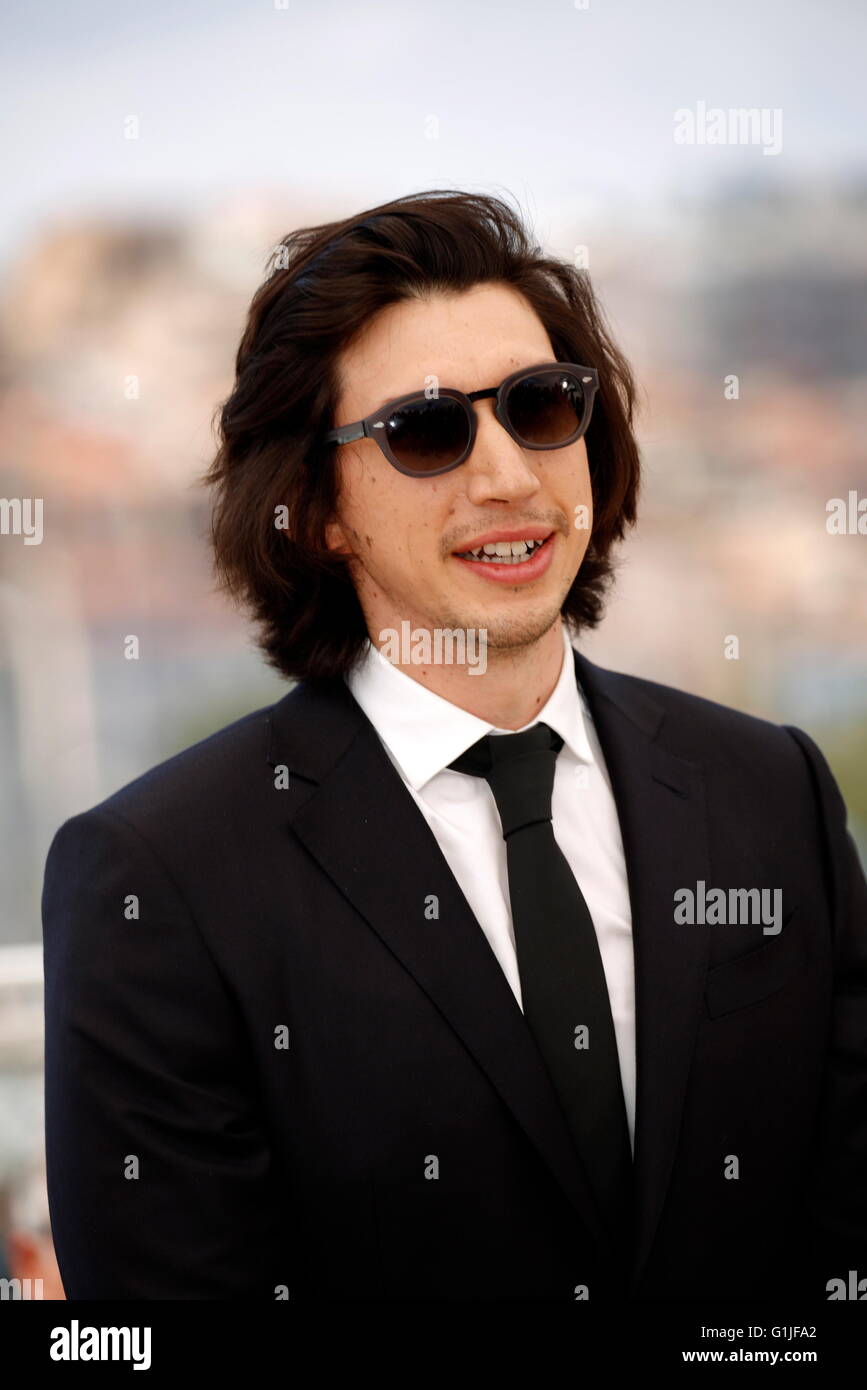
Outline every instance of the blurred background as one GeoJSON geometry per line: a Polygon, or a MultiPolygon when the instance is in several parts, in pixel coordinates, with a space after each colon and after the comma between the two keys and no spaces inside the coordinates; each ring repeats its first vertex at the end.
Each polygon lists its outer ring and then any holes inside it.
{"type": "Polygon", "coordinates": [[[838,776],[862,856],[867,850],[867,538],[856,529],[867,478],[864,330],[867,312],[867,167],[863,65],[867,20],[856,0],[829,0],[820,10],[802,0],[612,0],[413,4],[335,0],[153,0],[146,6],[6,0],[0,81],[5,176],[0,235],[0,1274],[43,1280],[42,1297],[63,1297],[51,1249],[42,1165],[42,991],[39,900],[45,855],[56,827],[166,756],[286,691],[257,654],[246,620],[215,593],[206,538],[208,502],[197,482],[213,451],[212,413],[228,391],[245,310],[275,243],[292,228],[345,216],[400,194],[447,187],[495,193],[516,202],[546,248],[587,268],[641,382],[645,480],[640,527],[624,546],[605,624],[580,645],[593,660],[809,730],[838,776]],[[843,528],[828,530],[832,499],[842,499],[843,528]],[[139,637],[140,659],[124,658],[127,636],[139,637]]]}

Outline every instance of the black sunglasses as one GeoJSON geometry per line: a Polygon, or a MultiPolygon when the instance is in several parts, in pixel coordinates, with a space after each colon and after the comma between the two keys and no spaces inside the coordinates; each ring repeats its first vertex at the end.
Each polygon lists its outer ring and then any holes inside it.
{"type": "Polygon", "coordinates": [[[494,412],[502,427],[523,447],[540,451],[561,448],[581,438],[589,425],[598,379],[597,370],[572,363],[544,363],[522,369],[506,377],[498,387],[466,393],[450,388],[440,388],[430,398],[422,391],[394,399],[360,421],[331,430],[325,437],[325,443],[346,444],[366,437],[374,439],[391,465],[408,476],[432,477],[454,469],[467,459],[475,442],[477,422],[473,401],[496,397],[494,412]]]}

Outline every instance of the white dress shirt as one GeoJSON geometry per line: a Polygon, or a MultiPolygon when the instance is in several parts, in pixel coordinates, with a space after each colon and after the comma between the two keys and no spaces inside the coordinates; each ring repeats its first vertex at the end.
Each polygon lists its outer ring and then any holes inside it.
{"type": "MultiPolygon", "coordinates": [[[[486,779],[452,770],[447,765],[487,733],[506,733],[429,690],[392,663],[371,642],[346,681],[350,690],[377,732],[390,759],[424,815],[517,1000],[522,1003],[509,896],[506,847],[494,796],[486,779]]],[[[587,702],[576,679],[572,649],[565,625],[561,623],[564,656],[559,677],[549,699],[526,728],[544,720],[564,741],[557,758],[552,799],[552,824],[556,839],[581,888],[594,923],[610,999],[631,1143],[634,1149],[635,1070],[634,967],[630,902],[620,827],[610,781],[587,702]]]]}

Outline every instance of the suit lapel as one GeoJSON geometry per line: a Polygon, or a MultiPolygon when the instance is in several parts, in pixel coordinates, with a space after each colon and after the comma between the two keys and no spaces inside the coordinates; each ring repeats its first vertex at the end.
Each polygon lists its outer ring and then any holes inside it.
{"type": "MultiPolygon", "coordinates": [[[[425,819],[394,768],[375,731],[343,682],[321,687],[300,684],[272,708],[269,762],[286,765],[292,775],[287,823],[328,876],[407,969],[473,1055],[542,1158],[606,1256],[611,1246],[546,1070],[511,989],[425,819]],[[439,904],[438,920],[425,917],[425,906],[434,894],[439,904]]],[[[575,652],[576,672],[585,691],[609,772],[624,841],[633,924],[636,989],[637,1088],[635,1162],[638,1219],[633,1285],[646,1261],[670,1177],[702,995],[706,956],[706,932],[674,924],[674,890],[708,877],[701,768],[664,750],[655,740],[665,713],[631,678],[598,668],[575,652]]]]}
{"type": "Polygon", "coordinates": [[[707,931],[703,927],[678,925],[674,919],[674,892],[711,878],[707,845],[704,777],[701,765],[668,752],[658,740],[666,711],[632,678],[597,667],[576,652],[576,673],[587,696],[611,780],[624,846],[632,916],[636,1003],[636,1116],[634,1166],[637,1206],[637,1223],[632,1280],[633,1291],[646,1263],[670,1179],[676,1149],[687,1082],[702,1005],[707,958],[707,931]]]}

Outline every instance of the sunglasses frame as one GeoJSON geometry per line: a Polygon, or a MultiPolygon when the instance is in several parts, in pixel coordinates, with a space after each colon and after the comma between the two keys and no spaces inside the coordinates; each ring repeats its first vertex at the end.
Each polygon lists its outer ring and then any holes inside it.
{"type": "Polygon", "coordinates": [[[474,446],[477,430],[477,417],[473,402],[483,399],[495,398],[494,414],[506,432],[524,448],[541,451],[563,448],[581,438],[589,427],[595,395],[598,389],[598,373],[596,369],[569,362],[547,361],[523,368],[509,375],[496,387],[465,393],[453,388],[440,388],[434,397],[427,397],[424,392],[416,391],[390,401],[361,420],[331,430],[325,436],[325,443],[342,445],[368,437],[374,440],[389,463],[402,474],[415,478],[427,478],[441,475],[458,467],[468,458],[474,446]],[[410,403],[445,397],[456,401],[464,408],[469,424],[469,436],[466,448],[456,460],[437,469],[421,471],[407,468],[393,455],[385,429],[388,415],[397,408],[410,403]],[[584,390],[584,408],[582,417],[574,433],[561,443],[539,445],[523,439],[509,424],[506,407],[508,392],[526,378],[537,374],[542,370],[553,370],[564,369],[578,376],[584,390]]]}

